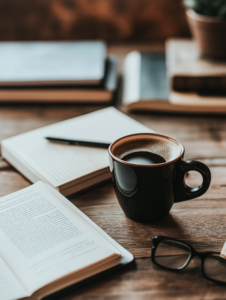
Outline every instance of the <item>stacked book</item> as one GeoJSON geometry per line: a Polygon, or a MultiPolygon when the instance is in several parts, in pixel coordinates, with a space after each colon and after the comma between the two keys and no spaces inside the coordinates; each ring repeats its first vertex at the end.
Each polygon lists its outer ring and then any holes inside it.
{"type": "Polygon", "coordinates": [[[107,51],[105,43],[98,41],[87,41],[85,42],[0,42],[0,102],[64,102],[97,103],[110,103],[117,85],[117,74],[116,70],[117,64],[115,59],[107,56],[107,51]]]}
{"type": "Polygon", "coordinates": [[[166,46],[166,53],[140,53],[135,51],[128,54],[125,60],[124,69],[124,89],[123,102],[128,109],[133,110],[146,110],[171,112],[200,113],[213,113],[226,114],[226,61],[212,60],[199,56],[197,45],[194,41],[183,39],[172,39],[167,41],[166,46]]]}

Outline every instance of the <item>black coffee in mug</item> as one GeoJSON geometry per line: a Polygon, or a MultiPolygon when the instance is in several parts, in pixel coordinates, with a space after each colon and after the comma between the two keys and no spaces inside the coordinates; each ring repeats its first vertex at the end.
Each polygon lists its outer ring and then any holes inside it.
{"type": "Polygon", "coordinates": [[[112,175],[114,188],[120,205],[127,217],[135,221],[142,222],[151,222],[160,220],[166,216],[175,202],[179,202],[195,198],[200,196],[206,192],[210,184],[211,178],[211,173],[207,166],[200,162],[196,161],[183,161],[184,151],[184,146],[177,140],[168,136],[152,133],[141,133],[123,137],[112,143],[109,148],[110,168],[112,175]],[[184,177],[190,170],[199,172],[203,178],[203,182],[201,186],[194,188],[187,186],[185,182],[184,177]]]}
{"type": "Polygon", "coordinates": [[[122,156],[122,160],[126,161],[133,164],[144,165],[149,165],[163,163],[165,162],[165,159],[159,155],[151,152],[149,151],[142,150],[138,151],[135,151],[128,154],[123,157],[122,156]]]}

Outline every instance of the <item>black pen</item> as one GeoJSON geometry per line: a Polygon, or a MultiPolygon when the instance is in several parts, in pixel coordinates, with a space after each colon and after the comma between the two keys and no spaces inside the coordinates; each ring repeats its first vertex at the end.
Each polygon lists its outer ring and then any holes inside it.
{"type": "Polygon", "coordinates": [[[110,145],[109,143],[98,142],[94,141],[77,140],[61,138],[53,137],[44,137],[48,140],[52,142],[61,143],[66,143],[71,145],[86,146],[90,147],[103,148],[107,149],[110,145]]]}

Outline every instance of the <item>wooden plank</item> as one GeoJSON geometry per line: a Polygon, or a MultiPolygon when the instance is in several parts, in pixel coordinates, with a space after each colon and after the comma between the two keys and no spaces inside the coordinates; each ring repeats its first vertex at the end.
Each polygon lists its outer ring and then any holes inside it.
{"type": "Polygon", "coordinates": [[[81,288],[77,291],[71,292],[63,296],[59,297],[59,300],[70,300],[74,299],[79,300],[83,299],[88,300],[100,300],[104,299],[109,300],[122,300],[126,299],[137,300],[137,299],[144,300],[156,299],[161,300],[175,300],[192,299],[197,300],[202,299],[206,299],[210,300],[215,299],[221,300],[225,299],[225,295],[226,287],[218,285],[208,281],[202,276],[201,269],[201,263],[199,259],[194,259],[185,270],[179,273],[175,272],[166,271],[158,267],[153,265],[150,258],[144,259],[137,259],[135,265],[128,267],[123,270],[111,275],[92,284],[87,287],[81,288]]]}
{"type": "Polygon", "coordinates": [[[30,182],[26,179],[20,174],[18,172],[11,168],[11,169],[4,170],[6,169],[0,169],[0,197],[4,196],[17,191],[26,187],[30,185],[30,182]]]}

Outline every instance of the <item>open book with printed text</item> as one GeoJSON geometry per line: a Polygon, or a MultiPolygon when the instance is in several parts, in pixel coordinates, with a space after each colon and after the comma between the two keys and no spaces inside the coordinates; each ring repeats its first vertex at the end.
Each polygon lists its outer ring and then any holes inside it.
{"type": "Polygon", "coordinates": [[[0,299],[5,300],[24,299],[37,300],[61,290],[88,278],[117,266],[122,266],[133,261],[133,256],[112,239],[68,200],[48,184],[39,181],[35,184],[0,199],[0,299]]]}

